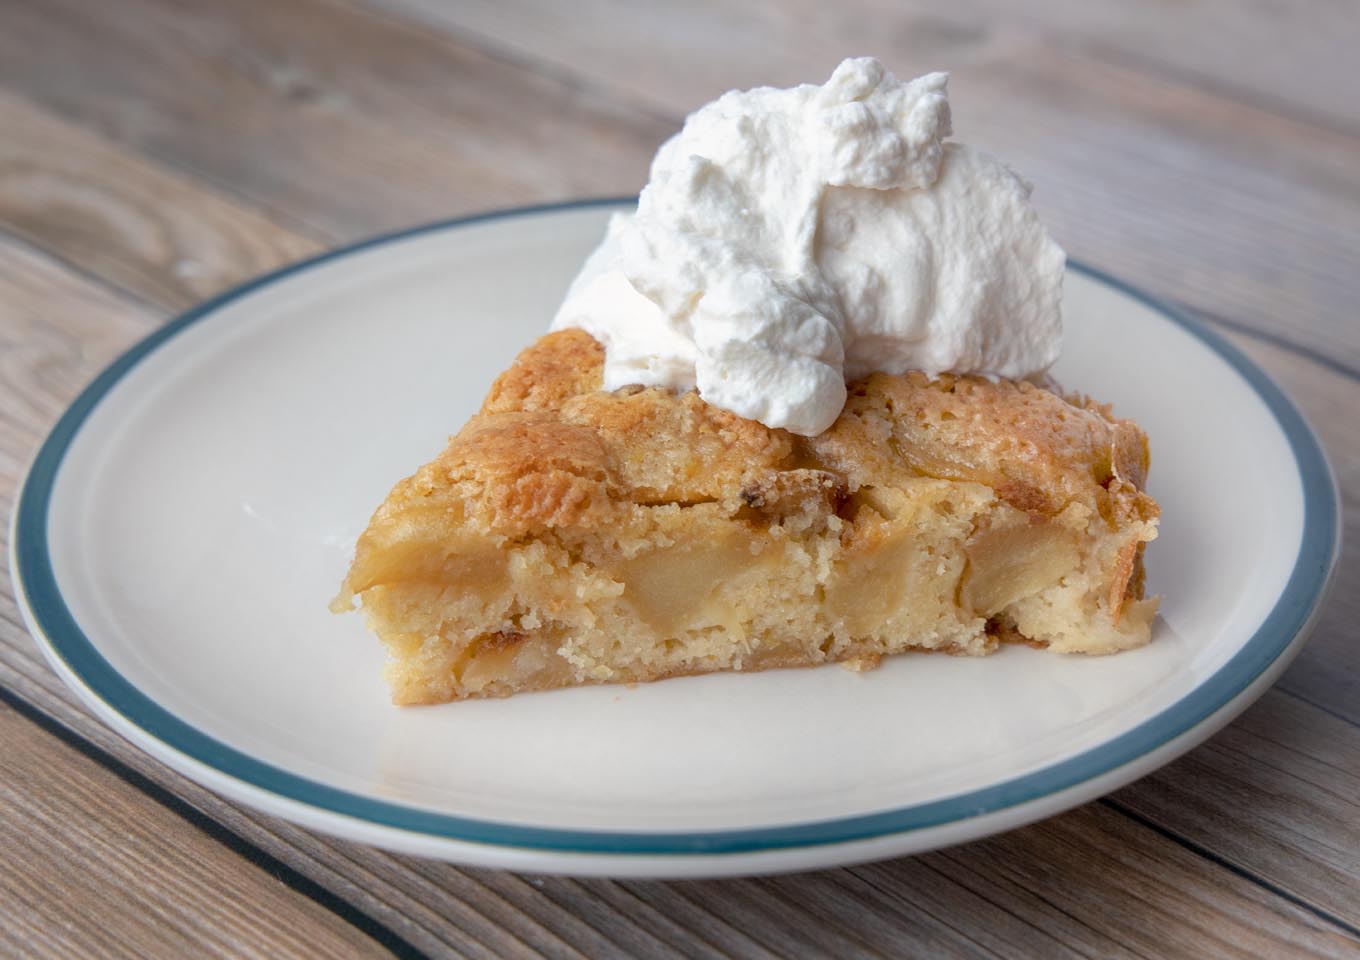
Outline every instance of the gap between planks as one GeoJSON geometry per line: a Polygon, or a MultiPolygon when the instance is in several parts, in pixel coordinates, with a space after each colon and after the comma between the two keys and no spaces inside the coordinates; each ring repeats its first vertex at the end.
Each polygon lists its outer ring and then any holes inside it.
{"type": "MultiPolygon", "coordinates": [[[[418,955],[408,943],[346,902],[257,847],[251,845],[15,693],[0,686],[0,733],[8,743],[4,756],[11,765],[9,787],[23,794],[10,797],[0,821],[9,821],[6,831],[22,829],[23,820],[49,820],[41,850],[32,851],[24,869],[11,862],[7,875],[16,879],[35,869],[41,871],[54,842],[71,848],[45,868],[53,871],[37,890],[62,888],[63,898],[42,896],[27,905],[32,916],[17,929],[8,925],[0,932],[0,942],[16,934],[24,948],[55,956],[53,922],[63,910],[79,907],[77,891],[93,884],[109,891],[90,906],[90,915],[105,917],[98,934],[105,947],[143,947],[150,952],[200,949],[218,955],[226,953],[262,956],[280,948],[293,954],[306,945],[357,956],[418,955]],[[129,792],[152,800],[177,819],[166,820],[163,813],[141,816],[128,802],[129,792]],[[188,928],[212,901],[217,923],[206,931],[188,928]],[[255,868],[227,872],[217,847],[255,868]],[[49,755],[50,766],[22,762],[40,749],[49,755]],[[215,844],[206,847],[193,834],[181,832],[176,824],[184,824],[215,844]],[[174,905],[175,917],[155,918],[166,902],[174,905]],[[282,883],[299,901],[273,890],[272,881],[282,883]],[[172,846],[158,855],[157,839],[172,846]],[[101,772],[122,783],[103,784],[101,772]],[[98,853],[116,846],[117,857],[98,853]],[[58,779],[63,785],[61,792],[52,789],[58,779]]],[[[77,929],[69,919],[58,928],[77,929]]]]}

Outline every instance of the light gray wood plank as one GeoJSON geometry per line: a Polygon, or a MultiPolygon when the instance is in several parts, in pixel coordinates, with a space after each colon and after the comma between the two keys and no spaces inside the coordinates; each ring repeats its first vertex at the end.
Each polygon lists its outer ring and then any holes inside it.
{"type": "Polygon", "coordinates": [[[286,885],[67,745],[0,703],[0,848],[5,851],[6,868],[0,871],[0,953],[12,956],[64,958],[72,955],[122,957],[189,955],[211,957],[391,956],[389,952],[344,919],[286,885]]]}
{"type": "Polygon", "coordinates": [[[1147,72],[1358,132],[1360,113],[1354,94],[1360,81],[1353,55],[1360,42],[1360,19],[1345,0],[1308,0],[1298,3],[1222,0],[1152,6],[1109,0],[1053,0],[1021,5],[1000,0],[853,0],[832,5],[806,0],[751,0],[738,4],[715,0],[638,4],[609,0],[589,0],[566,7],[541,0],[471,0],[453,5],[435,0],[361,0],[368,5],[477,40],[494,49],[577,76],[602,89],[618,88],[626,77],[626,93],[646,108],[682,112],[726,89],[750,85],[753,74],[772,86],[800,82],[826,71],[841,56],[861,54],[888,55],[919,70],[953,68],[1014,37],[1035,38],[1109,59],[1141,65],[1147,72]]]}
{"type": "MultiPolygon", "coordinates": [[[[956,874],[946,863],[1008,889],[1011,904],[1063,912],[1101,938],[1142,956],[1229,957],[1290,956],[1333,956],[1360,951],[1360,940],[1321,919],[1279,899],[1266,890],[1224,870],[1210,883],[1197,877],[1204,860],[1192,851],[1166,843],[1157,833],[1100,804],[1094,804],[1023,829],[926,856],[947,875],[956,874]]],[[[1092,955],[1103,956],[1108,948],[1101,948],[1092,955]]]]}
{"type": "Polygon", "coordinates": [[[125,0],[117,6],[60,0],[36,5],[6,0],[0,40],[0,81],[47,108],[254,201],[268,210],[343,239],[496,205],[638,189],[651,153],[671,128],[668,124],[408,25],[327,0],[228,0],[200,8],[164,0],[125,0]]]}
{"type": "Polygon", "coordinates": [[[1132,811],[1257,876],[1268,877],[1279,888],[1360,930],[1360,747],[1360,729],[1288,695],[1269,695],[1203,747],[1110,797],[1119,809],[1132,811]]]}
{"type": "Polygon", "coordinates": [[[232,284],[318,251],[322,244],[198,182],[162,168],[91,132],[63,122],[13,94],[0,90],[0,202],[0,227],[142,299],[166,308],[184,309],[232,284]]]}
{"type": "Polygon", "coordinates": [[[1348,320],[1360,290],[1360,138],[1347,137],[1125,69],[1038,46],[960,73],[953,84],[958,135],[1004,157],[1034,182],[1037,209],[1069,253],[1160,296],[1315,349],[1354,370],[1360,370],[1360,337],[1348,320]]]}

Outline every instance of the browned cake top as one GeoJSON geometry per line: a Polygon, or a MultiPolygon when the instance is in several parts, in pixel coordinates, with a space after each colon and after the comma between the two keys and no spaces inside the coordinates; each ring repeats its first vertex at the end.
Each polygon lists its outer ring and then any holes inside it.
{"type": "Polygon", "coordinates": [[[820,436],[806,439],[708,405],[695,393],[634,386],[610,392],[600,390],[603,348],[585,332],[570,330],[548,334],[526,349],[494,384],[482,408],[440,456],[398,487],[383,509],[400,509],[400,503],[446,490],[467,502],[465,520],[511,536],[608,522],[616,505],[706,502],[754,505],[795,487],[817,496],[878,486],[899,486],[911,476],[978,481],[1021,510],[1049,516],[1073,501],[1091,506],[1109,519],[1156,516],[1156,505],[1141,492],[1148,465],[1146,437],[1132,421],[1115,419],[1107,408],[1080,397],[1066,397],[1026,382],[992,381],[975,377],[876,374],[850,384],[847,406],[834,424],[820,436]],[[783,484],[782,476],[813,478],[797,484],[783,484]]]}

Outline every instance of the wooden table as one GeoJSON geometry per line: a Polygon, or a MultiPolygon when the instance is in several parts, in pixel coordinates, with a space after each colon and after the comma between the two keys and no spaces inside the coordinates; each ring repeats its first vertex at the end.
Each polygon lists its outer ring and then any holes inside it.
{"type": "Polygon", "coordinates": [[[463,869],[330,840],[221,800],[142,755],[91,718],[45,665],[20,622],[6,575],[0,591],[0,953],[45,956],[545,954],[556,956],[784,955],[1099,956],[1360,955],[1360,328],[1360,14],[1342,4],[1146,4],[1052,0],[1020,15],[1004,0],[624,4],[413,0],[6,0],[0,4],[0,500],[8,513],[21,469],[61,410],[104,363],[168,317],[230,284],[340,242],[434,218],[514,204],[636,191],[652,151],[690,109],[729,87],[823,79],[843,54],[875,52],[902,75],[949,67],[960,137],[1003,155],[1034,181],[1040,210],[1070,253],[1176,302],[1225,333],[1287,387],[1321,433],[1341,481],[1349,531],[1340,579],[1314,638],[1278,685],[1227,729],[1171,766],[1098,802],[1013,833],[914,858],[799,876],[714,882],[582,881],[463,869]]]}

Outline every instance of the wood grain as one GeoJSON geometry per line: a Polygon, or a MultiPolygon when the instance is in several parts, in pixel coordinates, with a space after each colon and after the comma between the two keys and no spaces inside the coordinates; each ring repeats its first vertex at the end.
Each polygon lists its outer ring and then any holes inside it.
{"type": "Polygon", "coordinates": [[[47,108],[299,221],[343,239],[495,205],[638,189],[651,153],[670,130],[670,125],[412,27],[326,0],[292,0],[284,4],[231,0],[199,8],[166,0],[124,0],[116,6],[64,0],[29,5],[9,0],[0,37],[0,83],[23,90],[47,108]]]}
{"type": "Polygon", "coordinates": [[[345,920],[292,890],[162,806],[147,803],[145,795],[0,703],[0,848],[6,851],[7,868],[0,872],[0,902],[5,908],[0,928],[0,954],[31,957],[192,955],[205,957],[386,956],[388,952],[345,920]]]}
{"type": "Polygon", "coordinates": [[[1172,833],[1303,900],[1360,930],[1360,771],[1360,729],[1288,695],[1271,694],[1201,748],[1109,798],[1118,809],[1132,811],[1172,833]]]}
{"type": "Polygon", "coordinates": [[[153,327],[161,316],[105,288],[82,280],[51,259],[0,234],[0,398],[0,499],[11,502],[20,474],[49,427],[74,396],[98,370],[153,327]]]}
{"type": "Polygon", "coordinates": [[[888,55],[914,70],[954,69],[1013,37],[1033,38],[1110,60],[1139,64],[1147,72],[1360,133],[1355,91],[1354,51],[1360,44],[1360,20],[1348,3],[1329,0],[1284,3],[1217,0],[1148,6],[1110,0],[1061,0],[1021,5],[999,0],[853,0],[831,5],[810,0],[761,0],[737,4],[700,0],[682,4],[635,4],[612,0],[588,0],[566,7],[543,0],[470,0],[456,4],[430,0],[363,0],[366,4],[477,40],[508,56],[578,76],[597,88],[615,90],[643,107],[662,112],[685,112],[726,89],[759,83],[790,85],[823,75],[845,55],[888,55]]]}
{"type": "Polygon", "coordinates": [[[0,223],[6,230],[140,298],[163,307],[181,310],[237,282],[320,250],[320,242],[289,229],[205,185],[147,162],[99,136],[59,121],[16,96],[0,91],[0,128],[7,132],[0,140],[0,223]]]}
{"type": "MultiPolygon", "coordinates": [[[[1080,919],[1109,942],[1091,952],[1098,956],[1117,945],[1146,956],[1175,955],[1193,957],[1327,956],[1356,950],[1360,941],[1314,917],[1283,904],[1269,892],[1224,869],[1209,883],[1183,874],[1184,869],[1198,874],[1200,858],[1184,848],[1167,849],[1156,841],[1159,836],[1098,803],[1023,830],[978,842],[965,848],[972,870],[1008,886],[1019,900],[1041,900],[1080,919]]],[[[962,860],[958,852],[946,851],[929,858],[962,860]]]]}
{"type": "Polygon", "coordinates": [[[908,66],[931,53],[953,66],[960,135],[1004,154],[1034,179],[1041,209],[1072,252],[1177,300],[1208,319],[1259,332],[1233,338],[1290,390],[1320,432],[1341,480],[1350,546],[1314,639],[1274,690],[1211,742],[1105,801],[1013,833],[917,858],[784,878],[676,883],[562,879],[458,869],[322,837],[227,802],[163,768],[97,723],[42,662],[21,624],[6,576],[0,586],[0,684],[88,744],[86,758],[0,708],[0,847],[33,853],[9,859],[0,886],[0,943],[48,944],[51,952],[183,952],[182,935],[237,953],[371,950],[375,941],[307,897],[316,888],[368,919],[389,948],[432,955],[671,956],[1360,956],[1360,654],[1354,639],[1360,578],[1360,364],[1353,307],[1360,289],[1360,122],[1344,81],[1351,35],[1261,4],[1231,23],[1221,0],[1151,16],[1127,6],[1059,0],[1023,13],[996,0],[776,4],[606,5],[591,0],[568,14],[537,1],[440,6],[437,32],[420,26],[427,0],[231,1],[210,5],[134,0],[115,5],[0,0],[0,356],[0,509],[11,506],[19,471],[62,408],[101,366],[172,312],[231,283],[334,241],[476,208],[635,189],[652,149],[689,108],[724,86],[816,78],[848,50],[877,52],[908,66]],[[256,859],[240,857],[155,798],[162,787],[208,817],[256,859]],[[286,930],[248,908],[278,902],[286,930]],[[207,902],[206,870],[232,902],[207,902]],[[54,881],[68,892],[65,902],[39,903],[54,881]],[[268,873],[300,878],[281,888],[268,873]]]}

